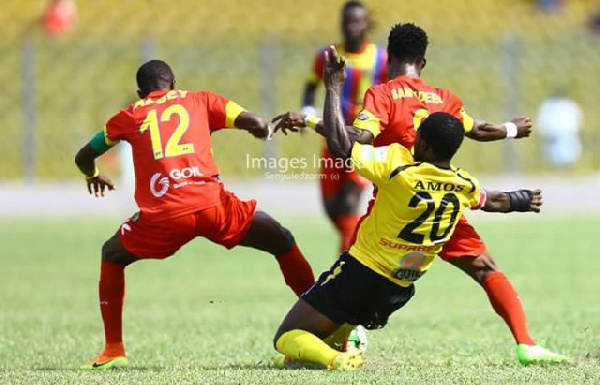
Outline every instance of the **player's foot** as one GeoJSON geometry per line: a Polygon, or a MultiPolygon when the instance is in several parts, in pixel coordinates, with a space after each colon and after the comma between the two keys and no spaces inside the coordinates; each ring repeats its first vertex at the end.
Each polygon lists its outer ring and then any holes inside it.
{"type": "Polygon", "coordinates": [[[359,351],[365,355],[367,348],[367,335],[364,326],[358,325],[351,331],[342,348],[341,352],[355,352],[359,351]]]}
{"type": "Polygon", "coordinates": [[[522,365],[539,364],[551,364],[567,362],[569,361],[569,357],[555,353],[539,345],[534,345],[518,344],[516,350],[517,358],[522,365]]]}
{"type": "Polygon", "coordinates": [[[272,365],[277,368],[282,369],[321,369],[324,367],[315,363],[306,362],[304,361],[280,354],[278,354],[272,358],[272,365]]]}
{"type": "Polygon", "coordinates": [[[99,370],[118,369],[125,368],[129,366],[129,360],[124,356],[116,356],[110,357],[105,355],[101,355],[91,362],[80,367],[81,370],[99,370]]]}
{"type": "Polygon", "coordinates": [[[328,369],[332,370],[343,371],[355,370],[358,369],[364,365],[364,359],[362,354],[359,350],[358,352],[341,353],[337,355],[329,366],[328,369]]]}

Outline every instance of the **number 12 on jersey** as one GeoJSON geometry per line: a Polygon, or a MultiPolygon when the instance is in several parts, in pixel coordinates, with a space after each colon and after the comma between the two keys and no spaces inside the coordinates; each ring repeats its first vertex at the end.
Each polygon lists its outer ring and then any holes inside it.
{"type": "Polygon", "coordinates": [[[189,128],[190,119],[188,111],[181,104],[173,104],[165,109],[161,114],[159,119],[156,109],[150,110],[139,128],[140,133],[143,133],[149,129],[153,155],[156,161],[165,157],[172,157],[194,153],[194,143],[180,143],[182,137],[189,128]],[[179,122],[175,130],[169,138],[165,147],[163,148],[159,123],[168,122],[173,118],[173,115],[177,115],[179,122]]]}

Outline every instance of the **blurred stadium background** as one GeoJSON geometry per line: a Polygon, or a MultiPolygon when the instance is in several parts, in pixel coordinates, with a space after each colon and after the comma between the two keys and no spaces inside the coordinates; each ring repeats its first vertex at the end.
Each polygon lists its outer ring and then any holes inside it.
{"type": "MultiPolygon", "coordinates": [[[[77,18],[72,28],[63,34],[51,34],[43,29],[43,16],[49,1],[7,0],[0,15],[1,55],[0,90],[4,96],[0,111],[4,139],[0,143],[0,176],[3,182],[4,214],[14,207],[9,198],[22,196],[23,181],[36,183],[38,194],[47,186],[81,178],[73,163],[73,154],[118,110],[136,99],[134,73],[141,62],[157,56],[172,64],[181,88],[213,90],[267,117],[301,107],[301,93],[317,48],[340,40],[339,13],[343,1],[291,0],[203,1],[179,0],[176,7],[168,0],[76,0],[77,18]]],[[[581,133],[584,152],[578,162],[567,170],[554,170],[542,158],[540,134],[522,141],[502,141],[481,146],[468,140],[456,162],[478,175],[499,176],[558,177],[560,187],[565,176],[575,176],[593,184],[600,165],[600,112],[596,90],[600,88],[600,35],[592,32],[589,21],[600,8],[600,0],[510,0],[400,1],[366,1],[375,22],[370,39],[385,46],[388,28],[397,21],[413,21],[425,28],[430,36],[429,63],[423,75],[428,82],[454,90],[464,101],[470,115],[500,122],[515,116],[536,117],[540,103],[561,86],[582,108],[585,118],[581,133]],[[540,4],[560,4],[555,11],[543,10],[540,4]]],[[[302,157],[309,159],[320,153],[321,140],[315,134],[291,138],[280,136],[268,144],[236,132],[221,132],[213,137],[214,151],[224,179],[250,178],[254,185],[268,184],[264,169],[247,168],[247,156],[302,157]]],[[[115,151],[102,159],[101,167],[107,174],[118,178],[120,157],[115,151]]],[[[305,170],[288,170],[287,173],[315,173],[312,161],[305,170]]],[[[304,180],[287,186],[314,186],[317,182],[304,180]]],[[[64,186],[53,192],[65,194],[64,186]]],[[[121,183],[130,184],[130,177],[121,183]]]]}
{"type": "MultiPolygon", "coordinates": [[[[2,66],[0,70],[0,90],[4,96],[0,112],[4,139],[0,145],[2,178],[78,178],[72,162],[73,154],[112,114],[135,98],[134,74],[138,65],[147,58],[160,57],[171,63],[182,88],[204,88],[214,90],[265,116],[300,107],[301,91],[311,65],[315,50],[327,43],[339,41],[339,10],[344,1],[290,0],[202,1],[180,0],[175,8],[168,0],[89,0],[77,2],[78,18],[73,29],[60,37],[47,36],[40,25],[47,1],[6,0],[0,15],[2,66]]],[[[373,41],[384,44],[389,26],[398,21],[414,21],[424,27],[430,35],[429,64],[423,76],[431,83],[450,88],[463,98],[471,115],[501,122],[517,114],[536,117],[539,104],[558,86],[566,87],[570,96],[580,104],[585,114],[585,124],[582,131],[584,152],[573,172],[588,173],[600,170],[600,139],[598,99],[596,90],[600,88],[600,35],[593,35],[588,28],[590,17],[600,9],[600,2],[590,0],[565,0],[557,12],[543,12],[534,0],[459,0],[453,1],[380,0],[364,2],[371,8],[376,25],[371,35],[373,41]]],[[[460,161],[475,173],[496,174],[507,172],[535,174],[551,172],[540,155],[540,135],[507,148],[509,143],[505,142],[480,147],[472,143],[464,148],[460,161]]],[[[224,174],[231,176],[259,176],[256,171],[245,168],[246,149],[256,156],[268,151],[279,156],[310,156],[319,150],[319,137],[307,135],[301,139],[279,138],[270,150],[262,143],[234,133],[214,135],[215,153],[224,174]]]]}

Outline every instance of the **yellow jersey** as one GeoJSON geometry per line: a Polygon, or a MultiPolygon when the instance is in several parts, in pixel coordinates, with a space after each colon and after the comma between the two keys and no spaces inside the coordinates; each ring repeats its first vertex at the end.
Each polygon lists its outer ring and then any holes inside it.
{"type": "Polygon", "coordinates": [[[479,208],[485,203],[485,193],[478,181],[467,173],[452,166],[446,169],[427,162],[415,162],[409,150],[397,143],[382,147],[376,147],[354,143],[351,156],[354,169],[357,173],[373,182],[376,187],[375,199],[370,203],[368,213],[361,219],[353,245],[349,248],[349,253],[360,262],[398,285],[409,286],[423,275],[431,266],[435,257],[441,250],[454,231],[456,223],[466,208],[479,208]]]}

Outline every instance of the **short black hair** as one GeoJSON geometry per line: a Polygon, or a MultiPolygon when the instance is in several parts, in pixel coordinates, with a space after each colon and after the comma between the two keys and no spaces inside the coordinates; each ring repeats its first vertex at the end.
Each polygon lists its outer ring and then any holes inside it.
{"type": "Polygon", "coordinates": [[[412,23],[398,23],[392,27],[389,34],[387,51],[389,56],[403,62],[414,63],[424,58],[428,44],[428,38],[426,32],[418,26],[412,23]]]}
{"type": "Polygon", "coordinates": [[[464,136],[464,128],[462,122],[455,117],[447,113],[441,112],[436,112],[425,118],[419,128],[419,133],[421,140],[424,140],[433,150],[436,160],[441,161],[449,161],[455,154],[463,142],[464,136]]]}
{"type": "Polygon", "coordinates": [[[348,0],[350,1],[346,1],[342,9],[341,15],[343,20],[345,18],[346,12],[347,12],[351,9],[356,8],[364,8],[366,9],[364,5],[361,1],[353,0],[348,0]]]}
{"type": "Polygon", "coordinates": [[[169,65],[165,62],[161,60],[150,60],[139,67],[139,68],[136,74],[136,79],[138,88],[142,94],[146,94],[155,90],[168,89],[174,81],[174,75],[169,65]]]}

